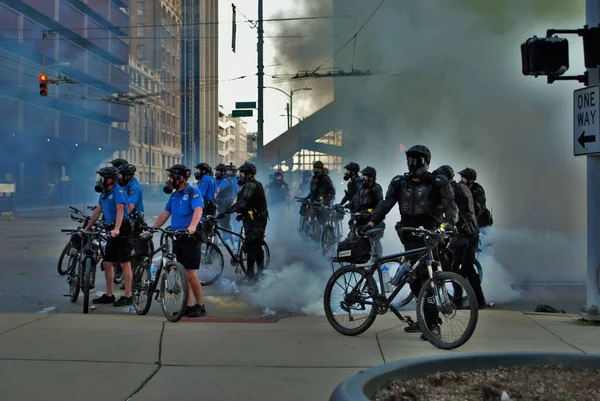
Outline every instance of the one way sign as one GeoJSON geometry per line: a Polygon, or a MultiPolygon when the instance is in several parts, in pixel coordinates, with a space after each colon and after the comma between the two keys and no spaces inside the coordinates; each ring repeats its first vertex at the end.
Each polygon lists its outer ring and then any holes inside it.
{"type": "Polygon", "coordinates": [[[573,107],[574,113],[574,128],[573,147],[575,156],[584,155],[588,155],[600,153],[600,125],[598,120],[600,117],[600,86],[591,86],[574,91],[573,107]]]}

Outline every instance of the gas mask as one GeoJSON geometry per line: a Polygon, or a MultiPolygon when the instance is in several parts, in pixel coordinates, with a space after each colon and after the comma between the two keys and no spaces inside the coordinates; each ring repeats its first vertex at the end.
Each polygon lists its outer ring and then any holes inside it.
{"type": "Polygon", "coordinates": [[[103,176],[99,176],[94,188],[94,190],[98,193],[102,193],[105,187],[105,179],[103,176]]]}
{"type": "Polygon", "coordinates": [[[343,177],[344,182],[345,181],[349,181],[351,177],[352,173],[350,171],[346,171],[343,177]]]}
{"type": "Polygon", "coordinates": [[[423,178],[426,174],[428,170],[425,166],[425,161],[423,157],[407,156],[407,163],[409,171],[411,178],[415,178],[419,179],[423,178]]]}
{"type": "Polygon", "coordinates": [[[207,172],[203,172],[199,169],[196,169],[195,172],[194,176],[196,180],[201,180],[202,176],[207,172]]]}
{"type": "Polygon", "coordinates": [[[276,175],[275,178],[275,180],[281,182],[283,179],[284,178],[280,175],[276,175]]]}
{"type": "Polygon", "coordinates": [[[246,179],[245,173],[239,173],[237,180],[237,184],[240,186],[244,186],[247,181],[247,177],[246,179]]]}
{"type": "Polygon", "coordinates": [[[120,175],[119,180],[120,185],[122,186],[126,186],[132,178],[132,176],[130,175],[120,175]]]}
{"type": "Polygon", "coordinates": [[[170,175],[168,179],[163,188],[163,192],[168,195],[172,193],[176,187],[177,189],[181,183],[181,182],[179,178],[172,175],[170,175]]]}
{"type": "Polygon", "coordinates": [[[314,169],[313,171],[314,175],[315,175],[319,176],[323,174],[323,171],[320,169],[314,169]]]}
{"type": "Polygon", "coordinates": [[[374,181],[372,177],[364,175],[361,177],[362,179],[363,184],[365,184],[370,187],[373,182],[374,181]]]}

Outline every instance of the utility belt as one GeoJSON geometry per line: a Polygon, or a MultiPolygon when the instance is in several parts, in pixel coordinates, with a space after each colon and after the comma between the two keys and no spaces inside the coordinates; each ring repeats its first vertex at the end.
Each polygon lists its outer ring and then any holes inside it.
{"type": "MultiPolygon", "coordinates": [[[[120,232],[119,236],[126,236],[130,235],[133,229],[133,224],[131,220],[123,220],[119,231],[120,232]]],[[[115,224],[112,224],[108,225],[108,231],[112,231],[115,227],[115,224]]]]}
{"type": "Polygon", "coordinates": [[[143,213],[140,213],[142,214],[136,212],[131,215],[130,216],[130,223],[131,229],[135,232],[142,232],[146,226],[146,223],[144,219],[143,213]]]}

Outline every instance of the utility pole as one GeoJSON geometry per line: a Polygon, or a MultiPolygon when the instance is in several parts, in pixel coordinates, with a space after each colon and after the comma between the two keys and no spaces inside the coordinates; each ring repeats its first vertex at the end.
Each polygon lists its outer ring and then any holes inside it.
{"type": "MultiPolygon", "coordinates": [[[[581,310],[582,317],[587,320],[600,320],[599,312],[600,304],[600,247],[598,246],[600,238],[600,155],[589,155],[587,158],[587,302],[586,307],[581,310]]],[[[600,24],[600,0],[586,0],[586,24],[590,27],[598,27],[600,24]]],[[[596,68],[588,68],[588,86],[600,85],[600,69],[596,68]]]]}
{"type": "Polygon", "coordinates": [[[264,163],[263,149],[264,137],[264,123],[263,119],[264,111],[263,93],[264,87],[264,74],[263,51],[263,47],[264,43],[263,38],[263,0],[258,0],[258,22],[257,27],[258,31],[257,54],[258,54],[257,65],[258,70],[257,74],[258,78],[257,115],[258,113],[257,122],[257,160],[258,168],[262,168],[264,163]]]}

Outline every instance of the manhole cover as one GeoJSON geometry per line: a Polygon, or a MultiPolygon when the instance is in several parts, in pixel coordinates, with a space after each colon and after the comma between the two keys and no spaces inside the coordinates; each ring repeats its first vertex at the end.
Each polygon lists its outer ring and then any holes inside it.
{"type": "Polygon", "coordinates": [[[200,323],[276,323],[280,320],[276,318],[182,318],[181,322],[200,323]]]}

